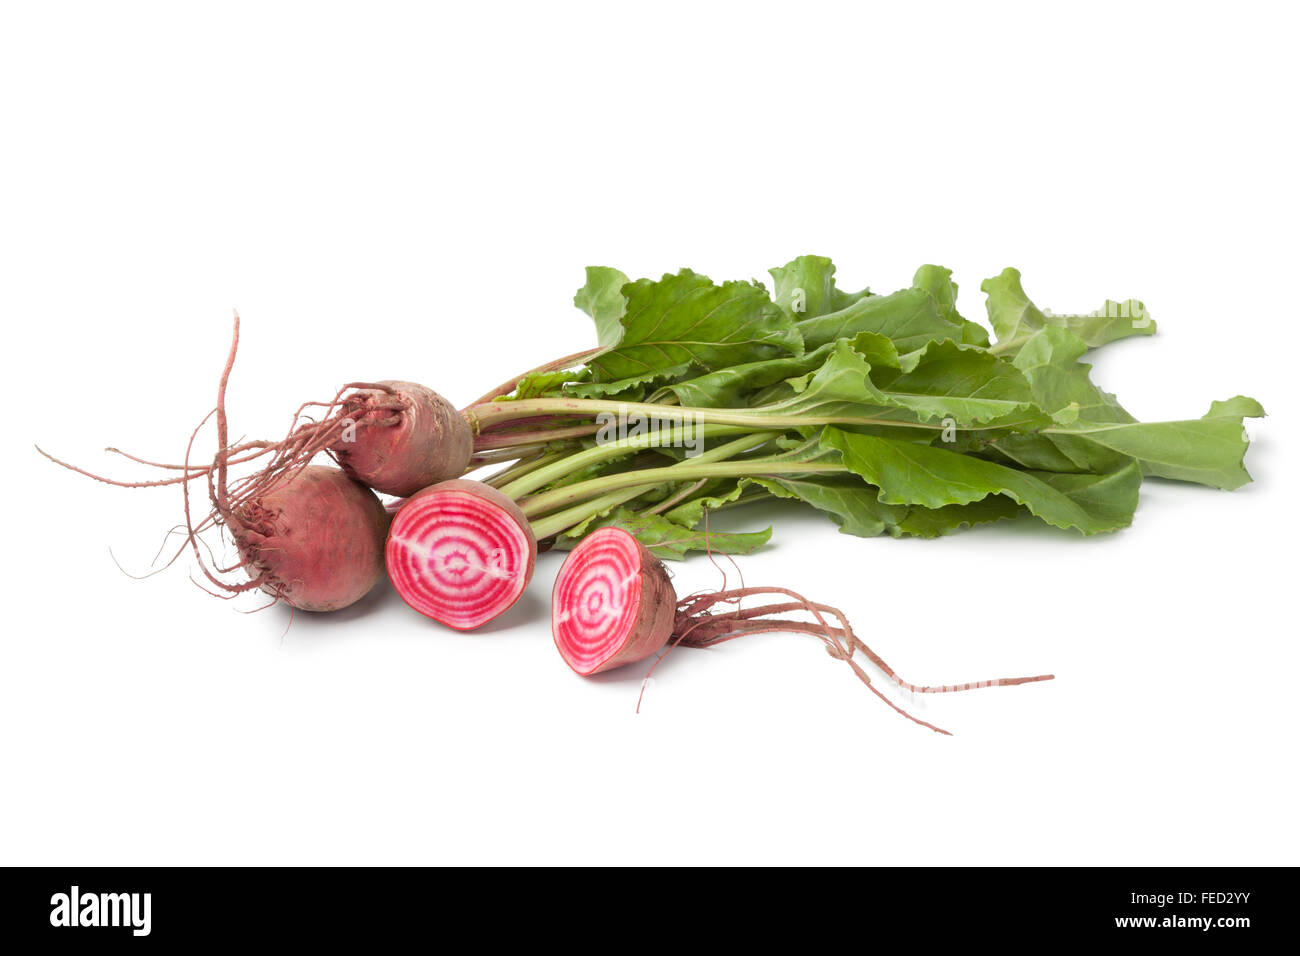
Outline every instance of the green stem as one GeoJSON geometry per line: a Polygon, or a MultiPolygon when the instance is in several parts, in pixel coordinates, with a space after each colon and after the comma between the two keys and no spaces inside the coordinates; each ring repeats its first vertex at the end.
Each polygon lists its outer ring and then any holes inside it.
{"type": "Polygon", "coordinates": [[[546,450],[546,446],[539,444],[531,444],[474,453],[466,469],[467,473],[486,466],[528,459],[546,450]]]}
{"type": "Polygon", "coordinates": [[[534,496],[520,503],[525,515],[531,517],[612,491],[637,486],[647,489],[666,482],[693,481],[701,478],[750,477],[785,474],[844,473],[849,471],[843,464],[834,463],[781,461],[770,459],[753,459],[739,462],[699,463],[698,459],[692,459],[668,467],[636,471],[605,476],[566,486],[534,496]]]}
{"type": "Polygon", "coordinates": [[[608,509],[635,498],[665,481],[673,481],[678,471],[685,465],[700,467],[720,467],[725,460],[770,441],[779,432],[763,432],[749,435],[715,447],[693,458],[664,468],[636,471],[580,482],[520,502],[524,514],[530,518],[562,507],[560,512],[532,522],[532,528],[537,541],[552,536],[608,509]],[[609,478],[631,478],[604,488],[598,484],[609,478]],[[661,476],[647,481],[641,475],[661,476]],[[571,489],[579,489],[577,496],[567,494],[571,489]]]}
{"type": "Polygon", "coordinates": [[[737,498],[719,503],[719,504],[708,509],[711,513],[731,508],[774,497],[770,491],[763,490],[758,492],[744,494],[737,498]]]}
{"type": "MultiPolygon", "coordinates": [[[[599,426],[593,422],[567,427],[541,428],[524,431],[517,431],[477,435],[474,441],[474,448],[476,453],[492,450],[513,448],[521,445],[538,444],[588,437],[599,431],[599,426]]],[[[475,424],[471,418],[471,425],[475,424]]]]}
{"type": "Polygon", "coordinates": [[[644,494],[646,489],[639,487],[620,490],[531,522],[531,527],[536,540],[540,541],[558,534],[575,526],[588,518],[595,516],[644,494]]]}
{"type": "Polygon", "coordinates": [[[559,450],[545,453],[535,453],[533,457],[524,458],[512,465],[484,479],[484,483],[499,488],[504,484],[509,483],[565,457],[568,452],[559,450]]]}
{"type": "Polygon", "coordinates": [[[468,407],[462,412],[479,433],[495,425],[515,419],[555,414],[566,415],[596,416],[603,413],[624,416],[636,416],[680,423],[736,425],[757,429],[778,427],[785,428],[833,424],[872,425],[943,430],[943,424],[909,422],[865,416],[819,416],[807,413],[784,415],[748,410],[666,406],[652,403],[638,403],[609,400],[562,398],[544,398],[490,403],[468,407]]]}
{"type": "MultiPolygon", "coordinates": [[[[640,486],[616,491],[531,522],[531,527],[538,542],[577,525],[587,518],[612,509],[645,493],[647,489],[640,486]]],[[[736,499],[719,504],[708,510],[715,512],[772,497],[770,492],[762,491],[755,493],[747,493],[736,499]]],[[[678,500],[662,503],[643,512],[647,514],[657,514],[684,503],[694,495],[695,487],[691,487],[678,500]]]]}
{"type": "Polygon", "coordinates": [[[642,514],[653,515],[661,514],[682,503],[691,497],[708,483],[708,479],[701,478],[694,483],[683,488],[677,493],[665,499],[654,506],[645,510],[642,514]]]}
{"type": "Polygon", "coordinates": [[[518,499],[550,483],[591,465],[635,451],[656,447],[684,447],[687,441],[694,442],[703,438],[746,433],[748,429],[743,426],[703,425],[699,427],[685,426],[638,435],[602,444],[564,457],[502,486],[501,490],[511,498],[518,499]]]}
{"type": "MultiPolygon", "coordinates": [[[[772,493],[764,488],[756,491],[749,491],[734,499],[711,506],[706,509],[711,513],[774,497],[772,493]]],[[[710,497],[714,493],[708,492],[697,495],[692,488],[692,493],[684,496],[679,500],[674,502],[672,507],[677,507],[686,504],[691,501],[710,497]]],[[[645,513],[655,513],[655,509],[648,509],[645,513]]]]}

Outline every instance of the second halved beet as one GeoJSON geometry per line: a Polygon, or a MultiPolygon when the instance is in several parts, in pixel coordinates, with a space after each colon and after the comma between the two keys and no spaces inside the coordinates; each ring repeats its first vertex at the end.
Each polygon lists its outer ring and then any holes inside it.
{"type": "Polygon", "coordinates": [[[386,543],[385,558],[389,577],[401,597],[415,610],[450,627],[462,630],[474,629],[502,614],[520,598],[532,575],[538,548],[526,517],[514,502],[495,488],[472,480],[454,479],[424,489],[406,500],[395,515],[386,543]]]}
{"type": "Polygon", "coordinates": [[[904,680],[854,633],[844,613],[831,606],[812,602],[786,587],[769,586],[696,593],[679,600],[660,561],[628,532],[611,526],[592,532],[570,554],[559,572],[553,594],[552,626],[555,643],[564,660],[579,675],[588,676],[646,659],[666,646],[707,647],[748,634],[781,631],[810,634],[820,639],[832,657],[845,662],[870,690],[906,718],[940,733],[948,733],[911,715],[876,689],[855,656],[860,653],[897,685],[916,694],[946,693],[1051,680],[1051,675],[979,681],[953,685],[918,686],[904,680]],[[786,616],[802,612],[814,618],[811,622],[786,616]],[[763,599],[769,603],[744,605],[750,599],[763,599]]]}
{"type": "Polygon", "coordinates": [[[587,536],[562,565],[553,590],[553,635],[559,652],[573,670],[583,677],[645,659],[665,646],[672,636],[677,598],[662,563],[631,535],[616,528],[602,528],[587,536]]]}

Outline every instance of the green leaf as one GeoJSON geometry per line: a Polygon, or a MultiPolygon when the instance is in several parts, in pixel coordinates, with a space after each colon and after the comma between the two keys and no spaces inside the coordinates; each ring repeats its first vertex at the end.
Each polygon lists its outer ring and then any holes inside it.
{"type": "Polygon", "coordinates": [[[1224,418],[1240,421],[1244,418],[1261,418],[1266,417],[1266,413],[1262,405],[1255,399],[1239,395],[1227,400],[1212,402],[1210,410],[1203,418],[1208,419],[1224,418]]]}
{"type": "Polygon", "coordinates": [[[803,375],[820,367],[829,353],[829,345],[815,352],[794,356],[736,365],[665,386],[652,400],[661,400],[665,393],[675,396],[679,405],[689,407],[734,408],[747,406],[749,397],[757,391],[792,377],[803,375]]]}
{"type": "Polygon", "coordinates": [[[654,370],[614,381],[588,382],[571,383],[564,387],[563,393],[574,397],[587,398],[615,398],[627,401],[640,401],[650,386],[689,374],[694,367],[688,364],[654,370]]]}
{"type": "Polygon", "coordinates": [[[1021,508],[1014,500],[1002,495],[991,495],[974,502],[950,505],[937,509],[914,507],[907,509],[906,515],[899,525],[899,530],[905,534],[925,538],[939,537],[967,527],[1013,518],[1020,514],[1021,508]]]}
{"type": "MultiPolygon", "coordinates": [[[[980,501],[934,509],[883,504],[878,498],[879,490],[850,475],[812,475],[803,477],[789,476],[740,479],[732,489],[724,495],[709,499],[708,507],[715,508],[738,497],[750,488],[759,487],[776,497],[801,501],[827,514],[842,533],[862,537],[874,537],[886,533],[894,537],[908,535],[929,538],[951,533],[964,527],[1015,517],[1021,509],[1014,501],[999,495],[990,496],[980,501]]],[[[689,526],[697,525],[703,512],[698,507],[689,514],[689,526]]]]}
{"type": "Polygon", "coordinates": [[[980,349],[963,347],[952,341],[930,343],[904,363],[911,371],[883,369],[884,387],[877,386],[870,363],[846,340],[835,341],[825,363],[817,371],[790,383],[796,393],[793,397],[754,409],[755,414],[787,415],[802,414],[824,418],[860,417],[891,421],[952,423],[956,428],[1007,422],[1025,426],[1050,424],[1050,420],[1036,411],[1028,383],[1015,367],[980,349]]]}
{"type": "Polygon", "coordinates": [[[494,400],[500,402],[539,397],[561,395],[566,384],[576,381],[580,381],[588,374],[585,369],[575,371],[567,370],[530,374],[521,379],[513,392],[506,396],[499,397],[494,400]]]}
{"type": "Polygon", "coordinates": [[[607,382],[649,375],[656,372],[694,364],[708,370],[735,364],[803,353],[803,344],[789,317],[771,302],[763,286],[754,283],[730,281],[718,286],[704,276],[685,270],[675,275],[665,275],[660,281],[638,280],[622,287],[627,309],[620,320],[623,332],[619,343],[588,361],[595,381],[607,382]]]}
{"type": "Polygon", "coordinates": [[[856,293],[845,293],[836,288],[834,277],[835,267],[829,258],[805,254],[782,266],[768,270],[775,282],[773,301],[792,319],[812,318],[842,309],[870,294],[866,289],[856,293]]]}
{"type": "MultiPolygon", "coordinates": [[[[874,537],[886,533],[894,537],[909,535],[928,538],[950,533],[965,527],[1015,517],[1021,507],[1004,496],[990,496],[980,501],[934,509],[883,504],[878,498],[879,490],[851,475],[809,475],[741,479],[727,494],[710,500],[708,506],[712,509],[735,499],[750,488],[759,487],[776,497],[801,501],[827,514],[842,533],[862,537],[874,537]]],[[[698,509],[690,514],[691,527],[700,521],[701,513],[698,509]]]]}
{"type": "Polygon", "coordinates": [[[919,289],[908,289],[883,296],[868,296],[834,312],[801,320],[796,323],[806,348],[812,350],[841,338],[851,338],[864,331],[878,333],[891,339],[899,353],[919,348],[928,342],[961,337],[961,329],[942,317],[935,299],[929,292],[919,289]]]}
{"type": "Polygon", "coordinates": [[[1249,445],[1243,422],[1244,417],[1262,417],[1265,411],[1255,400],[1239,396],[1224,402],[1214,402],[1206,416],[1193,420],[1146,423],[1137,422],[1105,425],[1084,425],[1050,430],[1053,440],[1069,454],[1076,453],[1090,445],[1102,448],[1121,456],[1137,460],[1145,474],[1203,484],[1224,489],[1234,489],[1253,480],[1244,466],[1244,457],[1249,445]]]}
{"type": "Polygon", "coordinates": [[[871,366],[865,358],[852,347],[849,340],[841,339],[830,344],[824,362],[814,371],[788,381],[794,393],[793,397],[755,409],[755,413],[779,415],[805,414],[823,416],[867,410],[884,410],[885,398],[870,378],[871,366]]]}
{"type": "MultiPolygon", "coordinates": [[[[782,397],[787,398],[806,383],[808,374],[823,367],[837,343],[829,343],[813,351],[801,355],[740,364],[667,385],[651,396],[651,401],[662,401],[667,395],[675,396],[678,404],[688,407],[736,408],[754,404],[763,390],[795,378],[792,388],[784,388],[782,397]]],[[[877,333],[862,332],[847,341],[847,346],[864,358],[872,368],[899,369],[901,360],[891,340],[877,333]]],[[[919,353],[914,353],[909,368],[914,366],[919,353]]]]}
{"type": "Polygon", "coordinates": [[[623,333],[623,328],[620,321],[626,310],[626,299],[622,292],[623,286],[629,282],[628,277],[619,270],[607,267],[589,266],[586,270],[586,284],[575,293],[574,304],[591,316],[596,325],[598,344],[607,347],[617,345],[623,333]]]}
{"type": "Polygon", "coordinates": [[[628,531],[660,559],[681,560],[691,551],[710,551],[732,554],[749,554],[766,544],[772,533],[771,527],[761,531],[736,533],[696,530],[685,527],[658,514],[638,514],[625,508],[621,508],[611,514],[583,526],[579,533],[567,532],[556,540],[556,548],[567,549],[574,547],[583,536],[601,527],[616,527],[628,531]]]}
{"type": "MultiPolygon", "coordinates": [[[[1216,402],[1204,419],[1141,424],[1119,405],[1114,396],[1099,389],[1090,379],[1091,366],[1077,361],[1087,346],[1075,333],[1059,327],[1047,327],[1032,335],[1015,357],[1015,365],[1024,372],[1040,406],[1058,416],[1061,408],[1073,408],[1072,417],[1044,433],[1050,442],[1075,465],[1073,470],[1110,471],[1129,459],[1137,459],[1146,474],[1231,489],[1251,481],[1243,462],[1248,443],[1241,424],[1244,417],[1260,417],[1265,413],[1257,401],[1239,396],[1226,402],[1216,402]]],[[[1015,458],[1017,449],[1027,443],[999,441],[998,448],[1015,458]]]]}
{"type": "MultiPolygon", "coordinates": [[[[1044,472],[1025,472],[1029,476],[1065,496],[1083,511],[1101,524],[1100,530],[1111,530],[1130,525],[1137,505],[1142,472],[1134,463],[1130,462],[1111,471],[1099,474],[1063,474],[1044,472]]],[[[1026,501],[1030,511],[1034,511],[1033,505],[1026,501]]]]}
{"type": "MultiPolygon", "coordinates": [[[[986,457],[991,454],[1030,470],[1070,473],[1075,473],[1088,470],[1086,465],[1066,454],[1050,435],[1034,434],[1016,434],[1012,433],[993,437],[963,450],[986,457]]],[[[1113,468],[1123,465],[1123,459],[1107,459],[1113,468]]]]}
{"type": "Polygon", "coordinates": [[[1030,385],[1019,369],[982,349],[962,346],[950,340],[930,343],[908,360],[910,370],[895,374],[873,372],[873,378],[889,405],[914,411],[921,422],[949,419],[962,426],[1016,423],[1021,426],[1048,423],[1048,418],[1038,411],[1030,385]]]}
{"type": "Polygon", "coordinates": [[[744,490],[740,482],[734,479],[715,479],[706,485],[702,493],[665,512],[666,517],[675,522],[689,528],[694,528],[700,523],[706,510],[716,510],[727,504],[738,500],[744,490]]]}
{"type": "MultiPolygon", "coordinates": [[[[711,479],[698,490],[675,481],[654,486],[616,517],[612,512],[594,516],[570,534],[576,538],[597,522],[645,517],[647,538],[674,525],[693,542],[705,512],[764,494],[799,500],[828,514],[845,533],[932,536],[1029,512],[1048,524],[1089,534],[1125,527],[1133,517],[1143,474],[1233,488],[1247,482],[1243,419],[1265,414],[1258,402],[1241,396],[1213,404],[1203,419],[1141,424],[1093,381],[1086,351],[1117,339],[1156,331],[1140,301],[1111,302],[1089,315],[1056,315],[1030,302],[1013,268],[982,284],[997,344],[989,346],[987,329],[962,317],[950,271],[934,264],[918,268],[911,287],[887,296],[843,292],[835,287],[835,265],[826,257],[802,256],[771,271],[775,302],[758,282],[715,283],[688,270],[653,281],[630,282],[617,270],[592,268],[575,301],[595,319],[604,350],[578,372],[547,373],[523,381],[515,396],[554,395],[641,400],[690,407],[749,409],[757,422],[795,416],[767,449],[784,462],[842,461],[850,473],[711,479]],[[635,513],[688,489],[692,496],[661,515],[639,516],[635,513]],[[842,427],[808,424],[808,418],[842,420],[842,427]]],[[[573,475],[578,480],[656,464],[644,456],[628,456],[573,475]]],[[[672,538],[664,554],[678,557],[693,546],[672,538]]]]}
{"type": "Polygon", "coordinates": [[[822,445],[839,451],[846,467],[880,489],[879,499],[886,504],[915,505],[933,509],[976,501],[1000,493],[1018,502],[1046,523],[1064,529],[1072,528],[1088,534],[1114,530],[1129,524],[1136,506],[1141,473],[1134,463],[1109,474],[1079,476],[1093,482],[1088,488],[1080,485],[1057,486],[1054,479],[1071,477],[1023,471],[944,449],[828,428],[823,431],[822,445]]]}
{"type": "Polygon", "coordinates": [[[1052,326],[1036,332],[1027,339],[1015,355],[1014,364],[1026,377],[1037,404],[1047,413],[1056,416],[1073,407],[1070,419],[1084,422],[1099,423],[1133,422],[1133,417],[1121,407],[1115,397],[1097,387],[1090,379],[1092,365],[1077,361],[1087,350],[1087,345],[1078,335],[1064,328],[1052,326]]]}
{"type": "Polygon", "coordinates": [[[985,280],[980,287],[987,295],[986,308],[997,339],[995,350],[1011,354],[1034,333],[1049,326],[1064,328],[1074,333],[1091,349],[1131,335],[1155,335],[1156,325],[1141,302],[1134,300],[1119,303],[1108,300],[1099,311],[1085,315],[1059,315],[1047,313],[1036,307],[1023,290],[1019,270],[1007,268],[998,276],[985,280]]]}
{"type": "MultiPolygon", "coordinates": [[[[863,331],[847,341],[852,350],[863,357],[873,369],[911,370],[919,359],[923,350],[917,350],[908,354],[910,359],[905,363],[891,339],[881,334],[867,331],[863,331]]],[[[829,354],[830,345],[820,351],[824,356],[829,354]]]]}
{"type": "Polygon", "coordinates": [[[609,505],[592,513],[581,521],[555,537],[553,547],[560,550],[565,550],[570,548],[589,532],[594,530],[614,512],[623,508],[623,505],[609,505]]]}
{"type": "MultiPolygon", "coordinates": [[[[850,349],[864,360],[870,369],[897,370],[914,368],[921,355],[921,350],[910,353],[905,357],[900,356],[892,341],[880,333],[860,332],[855,337],[836,340],[804,355],[799,362],[772,366],[772,375],[756,368],[753,381],[770,381],[768,387],[758,389],[750,394],[748,405],[758,408],[788,401],[804,391],[813,378],[812,372],[818,371],[832,358],[837,350],[850,349]],[[782,372],[788,372],[792,377],[777,376],[782,372]]],[[[851,401],[860,396],[857,390],[852,390],[846,399],[851,401]]]]}
{"type": "Polygon", "coordinates": [[[878,498],[878,490],[851,476],[831,475],[802,477],[778,477],[743,479],[742,484],[749,482],[764,488],[777,497],[798,499],[826,513],[839,527],[842,533],[863,537],[873,537],[887,532],[896,537],[900,534],[900,523],[904,518],[908,509],[881,503],[878,498]]]}
{"type": "Polygon", "coordinates": [[[951,270],[935,265],[923,265],[917,271],[913,280],[913,288],[924,290],[934,298],[940,315],[947,321],[962,327],[960,341],[964,344],[970,344],[985,347],[989,345],[988,332],[983,326],[965,319],[958,312],[956,306],[958,287],[951,279],[951,270]]]}

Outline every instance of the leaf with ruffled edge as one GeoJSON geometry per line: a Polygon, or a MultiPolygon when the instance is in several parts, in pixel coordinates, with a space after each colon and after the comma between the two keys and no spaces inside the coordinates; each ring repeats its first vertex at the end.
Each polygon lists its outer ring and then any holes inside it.
{"type": "Polygon", "coordinates": [[[864,331],[878,333],[891,339],[899,353],[919,348],[931,341],[961,338],[962,328],[941,316],[936,299],[924,289],[906,289],[889,295],[865,297],[837,311],[800,320],[796,324],[807,349],[812,350],[839,339],[850,338],[864,331]]]}
{"type": "Polygon", "coordinates": [[[1099,448],[1137,461],[1145,474],[1232,490],[1253,480],[1243,464],[1250,441],[1244,427],[1244,417],[1265,417],[1264,408],[1253,399],[1239,396],[1224,402],[1215,402],[1204,417],[1192,420],[1144,423],[1140,422],[1059,427],[1049,430],[1053,442],[1071,457],[1092,461],[1092,452],[1099,448]]]}
{"type": "Polygon", "coordinates": [[[958,288],[957,284],[951,280],[951,270],[940,266],[927,264],[920,267],[915,274],[913,280],[913,288],[924,290],[934,298],[940,315],[947,321],[961,327],[960,342],[987,348],[989,344],[988,331],[980,324],[966,319],[959,314],[956,307],[958,288]]]}
{"type": "Polygon", "coordinates": [[[831,260],[824,256],[803,255],[782,266],[768,270],[775,283],[773,301],[794,320],[816,317],[843,309],[872,294],[866,289],[850,294],[837,288],[834,277],[836,269],[831,260]]]}
{"type": "Polygon", "coordinates": [[[1025,428],[1051,424],[1051,419],[1037,411],[1028,384],[1017,368],[977,348],[963,347],[952,341],[932,342],[902,362],[910,371],[884,369],[876,376],[869,362],[846,339],[835,342],[825,363],[815,372],[789,382],[795,394],[787,399],[753,409],[754,415],[806,415],[827,418],[861,417],[889,421],[952,424],[958,427],[1006,425],[1025,428]]]}
{"type": "Polygon", "coordinates": [[[614,268],[590,265],[586,270],[586,284],[574,295],[574,304],[590,316],[596,325],[598,344],[607,347],[617,345],[623,334],[622,318],[626,311],[627,301],[622,289],[630,281],[625,274],[614,268]]]}
{"type": "Polygon", "coordinates": [[[914,505],[934,509],[977,501],[991,495],[1006,495],[1052,526],[1090,534],[1115,530],[1130,523],[1136,507],[1142,474],[1134,462],[1105,475],[1058,475],[1023,471],[945,449],[829,428],[823,431],[821,445],[839,451],[843,465],[879,489],[879,500],[885,504],[914,505]]]}
{"type": "Polygon", "coordinates": [[[717,286],[708,277],[686,270],[655,281],[643,279],[623,285],[621,293],[626,300],[626,311],[619,320],[623,330],[620,341],[587,362],[595,382],[612,382],[692,365],[708,370],[740,363],[803,353],[803,343],[790,318],[771,302],[765,289],[757,283],[730,281],[717,286]]]}
{"type": "Polygon", "coordinates": [[[997,353],[1011,355],[1037,331],[1050,326],[1065,328],[1077,335],[1090,349],[1122,338],[1156,334],[1156,325],[1140,301],[1113,302],[1109,300],[1095,313],[1080,315],[1059,315],[1047,313],[1039,309],[1024,292],[1019,271],[1009,267],[997,276],[985,280],[980,287],[987,294],[986,308],[998,342],[993,347],[997,353]]]}

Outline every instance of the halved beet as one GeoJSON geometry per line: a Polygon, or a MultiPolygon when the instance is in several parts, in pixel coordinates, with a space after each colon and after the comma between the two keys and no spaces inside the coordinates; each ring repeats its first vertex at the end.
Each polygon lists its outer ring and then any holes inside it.
{"type": "Polygon", "coordinates": [[[577,674],[587,676],[647,658],[666,645],[672,635],[677,598],[662,563],[628,532],[615,528],[602,528],[587,536],[564,561],[553,590],[553,637],[562,657],[577,674]]]}
{"type": "Polygon", "coordinates": [[[560,569],[553,592],[552,625],[555,644],[569,667],[584,677],[646,659],[672,642],[672,646],[707,647],[748,634],[781,631],[810,634],[819,638],[832,657],[845,662],[868,689],[901,715],[940,734],[947,732],[908,713],[874,687],[868,674],[854,658],[859,651],[900,686],[919,693],[939,693],[1050,680],[1048,675],[922,688],[904,681],[854,633],[844,613],[833,607],[812,602],[784,586],[748,587],[694,594],[679,601],[662,563],[629,532],[608,526],[591,533],[573,550],[560,569]],[[815,623],[783,616],[799,612],[813,616],[815,623]],[[743,600],[766,597],[771,603],[743,605],[743,600]]]}
{"type": "Polygon", "coordinates": [[[405,501],[395,516],[386,543],[385,558],[390,580],[405,602],[424,615],[454,629],[473,630],[503,613],[519,599],[532,576],[538,547],[526,517],[510,498],[486,484],[455,478],[417,492],[405,501]]]}

